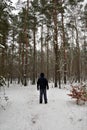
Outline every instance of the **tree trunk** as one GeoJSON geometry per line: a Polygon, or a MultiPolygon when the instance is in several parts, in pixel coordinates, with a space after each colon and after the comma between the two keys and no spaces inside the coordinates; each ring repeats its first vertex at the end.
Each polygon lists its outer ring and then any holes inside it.
{"type": "Polygon", "coordinates": [[[59,82],[59,88],[61,88],[60,75],[60,71],[59,58],[60,58],[59,53],[58,40],[58,28],[57,21],[58,23],[57,16],[57,11],[56,6],[57,2],[56,4],[57,1],[55,0],[53,1],[55,9],[53,9],[53,15],[54,29],[54,45],[55,59],[55,87],[57,87],[57,79],[59,82]]]}
{"type": "Polygon", "coordinates": [[[47,26],[47,37],[46,42],[47,54],[47,78],[49,81],[49,28],[47,26]]]}
{"type": "Polygon", "coordinates": [[[24,35],[25,41],[24,39],[25,43],[25,46],[26,44],[25,49],[26,49],[25,58],[24,71],[24,86],[27,86],[27,75],[28,61],[28,43],[29,43],[27,31],[27,23],[26,22],[28,17],[29,5],[29,0],[27,0],[27,5],[25,17],[25,19],[24,23],[25,21],[24,26],[24,35]]]}
{"type": "Polygon", "coordinates": [[[64,64],[63,62],[64,66],[64,84],[66,84],[66,78],[67,74],[66,76],[67,72],[66,59],[67,59],[66,54],[66,41],[65,36],[64,25],[64,21],[63,12],[61,13],[62,17],[62,27],[63,39],[63,47],[64,59],[64,64]]]}
{"type": "Polygon", "coordinates": [[[33,80],[32,84],[35,84],[36,72],[36,40],[35,36],[36,38],[35,33],[35,28],[33,31],[34,42],[34,46],[33,59],[33,80]]]}
{"type": "Polygon", "coordinates": [[[43,72],[44,71],[43,66],[43,23],[42,21],[41,32],[41,70],[39,71],[43,72]]]}
{"type": "Polygon", "coordinates": [[[18,85],[20,82],[22,77],[21,64],[21,49],[22,49],[20,37],[19,38],[19,57],[18,68],[19,66],[18,75],[18,85]]]}
{"type": "Polygon", "coordinates": [[[77,60],[77,81],[80,82],[80,50],[78,38],[78,31],[76,27],[76,23],[75,25],[76,35],[76,44],[77,50],[76,48],[77,54],[76,53],[77,60]]]}

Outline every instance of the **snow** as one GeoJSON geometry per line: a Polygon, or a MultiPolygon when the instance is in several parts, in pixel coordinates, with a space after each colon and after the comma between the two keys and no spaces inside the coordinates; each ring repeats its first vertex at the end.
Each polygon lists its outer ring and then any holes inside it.
{"type": "Polygon", "coordinates": [[[1,44],[0,45],[0,48],[4,48],[6,47],[1,44]]]}
{"type": "MultiPolygon", "coordinates": [[[[30,85],[27,87],[21,86],[16,84],[14,84],[9,87],[10,88],[6,88],[5,92],[9,99],[6,102],[4,99],[0,99],[0,108],[0,130],[54,130],[52,129],[59,130],[87,130],[87,104],[83,105],[77,105],[75,101],[76,100],[73,100],[67,95],[69,92],[70,91],[65,88],[60,89],[56,88],[52,88],[52,85],[50,85],[50,89],[47,91],[48,95],[48,104],[39,104],[39,91],[36,90],[36,85],[30,85]]],[[[0,91],[0,96],[1,98],[2,91],[0,91]]]]}

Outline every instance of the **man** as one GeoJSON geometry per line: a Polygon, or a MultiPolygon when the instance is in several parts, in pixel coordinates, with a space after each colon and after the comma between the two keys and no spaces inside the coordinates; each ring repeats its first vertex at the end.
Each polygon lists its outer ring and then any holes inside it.
{"type": "Polygon", "coordinates": [[[40,94],[39,101],[41,104],[43,101],[43,95],[44,97],[44,101],[46,105],[47,101],[47,91],[45,90],[49,89],[48,82],[48,80],[44,77],[44,73],[42,73],[41,72],[40,77],[37,82],[37,90],[40,90],[40,94]]]}

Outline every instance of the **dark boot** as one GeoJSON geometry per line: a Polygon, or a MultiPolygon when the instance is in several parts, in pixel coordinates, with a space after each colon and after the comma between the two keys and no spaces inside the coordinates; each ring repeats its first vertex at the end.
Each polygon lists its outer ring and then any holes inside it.
{"type": "Polygon", "coordinates": [[[47,104],[47,101],[45,101],[45,104],[47,104]]]}
{"type": "Polygon", "coordinates": [[[42,104],[42,101],[38,102],[41,104],[42,104]]]}

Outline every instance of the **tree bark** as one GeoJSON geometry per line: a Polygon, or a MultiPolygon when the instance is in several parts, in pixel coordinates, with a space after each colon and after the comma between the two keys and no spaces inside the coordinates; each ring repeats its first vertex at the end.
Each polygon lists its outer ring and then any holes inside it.
{"type": "Polygon", "coordinates": [[[59,82],[59,88],[61,88],[60,74],[60,67],[59,63],[60,65],[59,60],[59,56],[60,58],[59,53],[58,40],[58,28],[57,21],[58,23],[57,16],[57,8],[56,10],[57,1],[55,0],[53,1],[55,9],[54,7],[53,11],[53,15],[54,29],[54,45],[55,59],[55,87],[57,87],[57,79],[59,82]]]}

